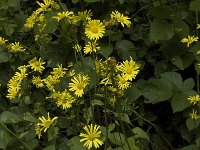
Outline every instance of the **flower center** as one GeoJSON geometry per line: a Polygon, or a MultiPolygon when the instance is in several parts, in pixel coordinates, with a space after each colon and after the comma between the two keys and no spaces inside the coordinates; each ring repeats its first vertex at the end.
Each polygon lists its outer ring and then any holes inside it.
{"type": "Polygon", "coordinates": [[[78,82],[77,87],[79,90],[83,89],[83,85],[84,87],[83,83],[79,83],[78,82]]]}
{"type": "Polygon", "coordinates": [[[128,67],[126,69],[126,73],[129,74],[133,73],[132,72],[132,68],[128,67]]]}
{"type": "Polygon", "coordinates": [[[91,29],[92,32],[94,33],[98,33],[98,28],[95,26],[94,25],[91,29]]]}
{"type": "Polygon", "coordinates": [[[38,67],[40,67],[40,62],[35,62],[35,66],[38,67]]]}
{"type": "Polygon", "coordinates": [[[44,126],[47,128],[49,128],[49,127],[52,123],[52,121],[51,120],[47,120],[44,122],[44,126]]]}
{"type": "Polygon", "coordinates": [[[96,135],[93,133],[92,133],[88,135],[88,140],[92,141],[96,139],[96,135]]]}
{"type": "Polygon", "coordinates": [[[123,23],[124,22],[124,18],[120,17],[119,16],[118,21],[123,23]]]}
{"type": "Polygon", "coordinates": [[[121,84],[125,84],[125,82],[126,82],[124,78],[121,78],[120,80],[121,84]]]}

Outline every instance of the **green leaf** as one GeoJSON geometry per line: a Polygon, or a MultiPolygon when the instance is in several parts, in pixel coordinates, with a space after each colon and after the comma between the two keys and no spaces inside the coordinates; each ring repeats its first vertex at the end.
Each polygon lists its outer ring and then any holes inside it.
{"type": "Polygon", "coordinates": [[[183,89],[183,83],[182,78],[180,74],[175,72],[166,72],[160,75],[161,77],[161,79],[165,80],[170,83],[172,84],[170,85],[172,85],[174,90],[178,90],[179,91],[183,89]]]}
{"type": "Polygon", "coordinates": [[[80,138],[76,136],[74,137],[73,138],[69,140],[67,144],[70,149],[71,150],[87,150],[85,149],[87,148],[83,147],[83,143],[80,142],[80,138]]]}
{"type": "Polygon", "coordinates": [[[167,40],[171,39],[174,35],[174,25],[173,25],[169,23],[165,20],[155,20],[151,23],[150,28],[150,37],[151,41],[159,42],[157,41],[161,40],[167,40]]]}
{"type": "Polygon", "coordinates": [[[108,127],[108,132],[110,132],[114,130],[115,126],[115,124],[114,123],[110,123],[108,127]]]}
{"type": "Polygon", "coordinates": [[[176,20],[174,21],[175,29],[176,33],[178,34],[182,37],[186,37],[189,33],[190,29],[187,23],[186,23],[182,20],[176,20]]]}
{"type": "Polygon", "coordinates": [[[128,100],[128,102],[133,102],[137,100],[141,95],[142,97],[142,93],[141,92],[135,84],[134,84],[129,88],[128,88],[126,92],[126,96],[128,100]]]}
{"type": "Polygon", "coordinates": [[[72,0],[72,3],[76,4],[76,3],[80,1],[78,0],[72,0]]]}
{"type": "Polygon", "coordinates": [[[177,93],[179,92],[175,93],[174,94],[171,100],[171,105],[174,113],[177,112],[181,111],[190,106],[191,105],[189,101],[187,99],[188,97],[189,96],[184,93],[177,93]]]}
{"type": "Polygon", "coordinates": [[[30,112],[26,112],[25,114],[24,112],[24,116],[23,119],[30,122],[35,123],[38,121],[30,112]]]}
{"type": "MultiPolygon", "coordinates": [[[[126,141],[125,144],[121,147],[124,147],[120,150],[140,150],[140,149],[137,145],[136,147],[135,138],[134,137],[131,137],[127,138],[127,140],[130,146],[130,149],[127,143],[126,141]]],[[[117,148],[116,150],[118,150],[117,148]]],[[[137,144],[138,144],[138,143],[137,142],[137,144]]]]}
{"type": "Polygon", "coordinates": [[[190,78],[186,79],[183,83],[183,91],[189,90],[194,88],[195,84],[195,82],[193,78],[190,78]]]}
{"type": "Polygon", "coordinates": [[[113,46],[112,45],[108,43],[103,43],[105,44],[100,45],[100,53],[107,59],[109,56],[113,51],[113,46]]]}
{"type": "Polygon", "coordinates": [[[5,62],[7,62],[9,59],[8,55],[4,50],[2,46],[0,46],[0,63],[5,62]]]}
{"type": "Polygon", "coordinates": [[[50,141],[54,139],[56,139],[57,133],[58,135],[59,128],[58,127],[55,127],[48,129],[48,141],[50,141]]]}
{"type": "Polygon", "coordinates": [[[125,137],[122,133],[116,132],[112,133],[110,133],[108,137],[110,141],[114,144],[119,145],[123,145],[125,142],[125,137]]]}
{"type": "Polygon", "coordinates": [[[172,61],[173,64],[177,67],[182,70],[184,70],[184,67],[182,59],[178,56],[174,56],[176,57],[173,57],[171,61],[172,61]]]}
{"type": "Polygon", "coordinates": [[[95,99],[93,101],[92,99],[92,103],[93,107],[94,105],[103,106],[104,104],[102,101],[95,99]]]}
{"type": "Polygon", "coordinates": [[[188,146],[187,146],[177,149],[178,150],[199,150],[199,148],[195,145],[190,145],[188,146]]]}
{"type": "Polygon", "coordinates": [[[12,123],[17,123],[21,121],[22,121],[17,115],[8,111],[3,111],[5,112],[1,113],[0,118],[0,122],[3,123],[7,124],[12,123]]]}
{"type": "Polygon", "coordinates": [[[47,147],[41,150],[56,150],[56,149],[55,145],[51,145],[47,147]]]}
{"type": "Polygon", "coordinates": [[[153,8],[150,12],[150,15],[151,13],[154,17],[161,18],[169,18],[173,17],[175,13],[173,9],[168,5],[161,5],[163,6],[158,6],[153,8]]]}
{"type": "Polygon", "coordinates": [[[115,116],[119,118],[119,119],[123,121],[131,124],[131,122],[128,115],[125,113],[115,113],[115,116]]]}
{"type": "Polygon", "coordinates": [[[11,140],[12,139],[9,134],[5,131],[1,130],[0,133],[0,148],[5,150],[7,146],[11,140]]]}
{"type": "Polygon", "coordinates": [[[196,1],[191,1],[189,6],[189,10],[198,11],[200,11],[200,1],[198,0],[194,0],[196,1]]]}
{"type": "Polygon", "coordinates": [[[168,84],[165,80],[159,79],[150,79],[148,82],[141,91],[145,98],[147,98],[146,104],[147,103],[156,103],[167,100],[171,97],[173,92],[172,91],[171,86],[170,88],[168,84]]]}
{"type": "Polygon", "coordinates": [[[188,118],[186,121],[186,125],[189,131],[190,131],[197,128],[198,126],[199,128],[200,123],[200,119],[195,120],[195,119],[188,118]]]}
{"type": "Polygon", "coordinates": [[[116,43],[116,48],[119,56],[123,59],[129,59],[131,55],[134,59],[136,56],[136,52],[134,51],[135,47],[133,43],[131,41],[125,40],[121,40],[116,43]]]}
{"type": "Polygon", "coordinates": [[[133,134],[134,132],[134,136],[137,140],[137,138],[142,138],[148,140],[150,143],[150,139],[148,135],[145,131],[138,127],[136,127],[132,129],[133,134]]]}
{"type": "Polygon", "coordinates": [[[182,138],[185,140],[189,143],[191,142],[193,137],[192,136],[192,135],[189,131],[186,126],[186,124],[181,124],[181,126],[179,128],[180,133],[182,138]]]}

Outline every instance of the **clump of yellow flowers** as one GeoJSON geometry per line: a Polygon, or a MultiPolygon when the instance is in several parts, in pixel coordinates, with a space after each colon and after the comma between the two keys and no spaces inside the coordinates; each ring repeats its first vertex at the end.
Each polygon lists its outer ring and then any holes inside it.
{"type": "MultiPolygon", "coordinates": [[[[188,99],[190,102],[191,103],[193,104],[191,105],[197,105],[200,101],[200,96],[199,95],[195,95],[193,96],[189,96],[188,99]]],[[[197,112],[197,110],[193,109],[192,108],[192,113],[188,114],[192,117],[191,118],[196,120],[196,119],[200,118],[200,116],[197,112]]]]}

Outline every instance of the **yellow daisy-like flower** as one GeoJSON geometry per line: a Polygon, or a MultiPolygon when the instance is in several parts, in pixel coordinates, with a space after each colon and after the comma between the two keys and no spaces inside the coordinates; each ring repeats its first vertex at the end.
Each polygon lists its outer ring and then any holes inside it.
{"type": "Polygon", "coordinates": [[[75,99],[70,93],[65,90],[66,91],[64,91],[61,93],[59,95],[56,99],[57,103],[58,108],[60,106],[64,109],[71,108],[72,107],[72,103],[76,100],[75,99]]]}
{"type": "Polygon", "coordinates": [[[73,12],[67,11],[66,12],[62,12],[61,14],[61,12],[57,13],[57,16],[53,16],[52,18],[57,19],[58,22],[63,19],[66,18],[67,18],[73,15],[73,12]]]}
{"type": "Polygon", "coordinates": [[[193,113],[188,114],[192,117],[190,118],[197,120],[199,117],[200,119],[200,117],[197,113],[197,111],[193,109],[192,112],[193,113]]]}
{"type": "Polygon", "coordinates": [[[188,99],[190,102],[191,103],[194,105],[198,103],[199,101],[200,103],[200,96],[198,95],[194,95],[196,96],[189,96],[188,99]]]}
{"type": "Polygon", "coordinates": [[[28,62],[30,64],[28,66],[32,68],[30,69],[32,69],[36,72],[40,72],[41,74],[44,69],[45,69],[43,65],[46,63],[44,62],[43,61],[40,57],[39,60],[35,57],[35,58],[31,60],[28,62]]]}
{"type": "Polygon", "coordinates": [[[100,48],[96,42],[97,41],[92,41],[94,42],[89,42],[85,45],[84,50],[85,55],[86,54],[90,53],[95,52],[95,53],[100,50],[100,48]]]}
{"type": "Polygon", "coordinates": [[[129,28],[131,24],[131,21],[129,21],[130,18],[126,16],[125,16],[117,11],[113,11],[115,12],[112,12],[111,17],[111,19],[117,20],[117,22],[121,23],[121,24],[124,28],[124,25],[127,25],[129,28]]]}
{"type": "Polygon", "coordinates": [[[18,52],[22,52],[26,50],[24,47],[19,44],[19,42],[14,42],[16,43],[12,43],[7,46],[9,52],[17,53],[18,52]]]}
{"type": "Polygon", "coordinates": [[[39,14],[35,11],[35,12],[32,13],[31,16],[29,16],[26,20],[26,24],[25,22],[24,27],[29,28],[33,28],[34,24],[35,25],[37,18],[39,14]]]}
{"type": "Polygon", "coordinates": [[[76,52],[80,52],[82,48],[79,44],[75,44],[77,45],[73,45],[75,46],[73,47],[76,52]]]}
{"type": "Polygon", "coordinates": [[[126,80],[126,76],[122,75],[121,77],[121,75],[117,75],[117,79],[116,77],[118,87],[122,90],[126,89],[130,86],[130,82],[126,80]]]}
{"type": "Polygon", "coordinates": [[[79,136],[83,138],[79,141],[81,142],[85,142],[83,146],[87,147],[85,148],[91,149],[92,147],[97,148],[99,148],[102,144],[103,146],[103,142],[100,140],[99,139],[101,132],[102,131],[99,131],[100,126],[91,124],[92,125],[84,126],[83,129],[87,132],[85,133],[80,133],[80,135],[79,136]]]}
{"type": "Polygon", "coordinates": [[[99,21],[101,20],[90,20],[86,25],[85,32],[86,36],[91,40],[98,40],[98,39],[103,37],[103,35],[105,32],[105,27],[102,22],[99,21]]]}
{"type": "Polygon", "coordinates": [[[87,10],[83,12],[78,12],[78,17],[80,21],[87,21],[91,20],[92,14],[91,10],[87,10]]]}
{"type": "Polygon", "coordinates": [[[42,81],[41,77],[37,76],[38,77],[33,76],[32,82],[37,88],[41,88],[44,87],[43,80],[42,81]]]}
{"type": "Polygon", "coordinates": [[[46,85],[49,90],[53,90],[54,86],[55,85],[59,83],[61,81],[56,77],[58,76],[54,76],[51,75],[47,76],[46,80],[45,78],[44,81],[46,85]]]}
{"type": "Polygon", "coordinates": [[[69,83],[70,91],[75,91],[75,92],[74,94],[79,97],[82,97],[83,96],[85,87],[88,85],[89,81],[89,77],[86,75],[79,74],[76,76],[74,76],[72,80],[71,79],[72,83],[69,83]]]}
{"type": "Polygon", "coordinates": [[[2,37],[0,37],[0,45],[4,45],[8,40],[6,40],[2,37]]]}
{"type": "Polygon", "coordinates": [[[186,38],[184,38],[180,41],[183,43],[187,43],[187,47],[189,47],[191,43],[192,45],[193,42],[197,42],[199,38],[197,37],[188,35],[188,37],[186,38]]]}
{"type": "Polygon", "coordinates": [[[140,65],[136,63],[136,62],[132,60],[132,57],[130,57],[130,61],[127,60],[123,62],[123,63],[116,66],[117,68],[117,70],[121,71],[124,75],[125,80],[130,80],[131,82],[133,78],[134,80],[139,71],[140,65]]]}
{"type": "Polygon", "coordinates": [[[53,119],[50,118],[49,113],[48,111],[48,115],[47,120],[44,116],[40,117],[39,116],[39,120],[40,122],[36,124],[41,127],[43,127],[40,129],[44,130],[45,133],[47,130],[53,123],[58,117],[54,117],[53,119]]]}
{"type": "Polygon", "coordinates": [[[51,73],[55,78],[59,78],[64,76],[66,74],[67,68],[63,68],[62,65],[62,63],[60,66],[59,64],[57,68],[53,68],[53,71],[51,73]]]}

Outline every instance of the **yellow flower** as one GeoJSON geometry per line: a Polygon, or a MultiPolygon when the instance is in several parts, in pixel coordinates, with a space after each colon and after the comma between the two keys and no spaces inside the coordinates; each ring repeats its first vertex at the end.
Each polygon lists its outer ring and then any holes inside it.
{"type": "Polygon", "coordinates": [[[68,77],[71,77],[75,75],[76,74],[74,69],[70,70],[72,71],[69,71],[68,77]]]}
{"type": "Polygon", "coordinates": [[[48,75],[46,79],[44,79],[44,81],[48,89],[51,90],[55,87],[53,86],[60,82],[60,80],[55,76],[49,75],[49,77],[48,75]]]}
{"type": "Polygon", "coordinates": [[[115,12],[112,12],[111,17],[111,19],[117,20],[117,22],[121,23],[121,24],[124,28],[124,25],[127,25],[129,28],[131,24],[131,21],[129,21],[130,18],[126,16],[125,16],[117,11],[113,11],[115,12]]]}
{"type": "Polygon", "coordinates": [[[0,37],[0,45],[4,45],[8,40],[6,40],[2,37],[0,37]]]}
{"type": "Polygon", "coordinates": [[[31,16],[29,16],[26,20],[26,24],[25,22],[24,27],[29,28],[33,28],[34,25],[38,16],[38,13],[34,12],[33,12],[31,16]]]}
{"type": "Polygon", "coordinates": [[[105,19],[103,22],[106,27],[111,27],[115,25],[116,25],[117,21],[115,19],[111,19],[107,21],[105,19]]]}
{"type": "Polygon", "coordinates": [[[93,124],[87,126],[85,126],[82,128],[86,131],[86,135],[85,133],[80,133],[80,135],[79,136],[83,138],[79,141],[82,142],[86,141],[85,142],[84,145],[82,145],[89,149],[93,148],[92,147],[96,148],[100,148],[98,147],[100,146],[104,143],[102,141],[98,139],[100,137],[101,131],[98,131],[100,127],[101,126],[96,125],[95,124],[93,128],[93,124]]]}
{"type": "Polygon", "coordinates": [[[44,130],[45,133],[47,130],[53,123],[58,117],[54,117],[53,119],[50,118],[49,113],[48,111],[48,115],[47,120],[44,116],[40,117],[39,116],[39,120],[40,122],[36,124],[41,127],[42,127],[41,130],[44,130]]]}
{"type": "Polygon", "coordinates": [[[64,12],[60,13],[62,12],[57,13],[57,16],[53,16],[52,18],[57,19],[58,22],[63,19],[66,18],[71,17],[69,16],[73,15],[73,12],[65,11],[67,12],[64,12]]]}
{"type": "Polygon", "coordinates": [[[116,77],[118,87],[122,90],[127,89],[130,85],[130,81],[129,83],[126,79],[126,76],[122,75],[121,77],[121,75],[117,75],[117,79],[116,77]]]}
{"type": "Polygon", "coordinates": [[[199,117],[200,119],[200,117],[197,113],[197,111],[193,109],[192,112],[193,113],[188,114],[192,117],[190,118],[197,120],[199,117]]]}
{"type": "Polygon", "coordinates": [[[187,43],[187,47],[189,47],[190,44],[194,42],[197,42],[199,38],[197,37],[188,35],[188,38],[184,38],[180,41],[183,43],[187,43]]]}
{"type": "Polygon", "coordinates": [[[200,96],[198,95],[194,95],[196,96],[189,96],[188,99],[190,102],[191,103],[194,105],[198,103],[200,100],[200,96]]]}
{"type": "Polygon", "coordinates": [[[28,62],[30,64],[28,66],[32,68],[30,69],[32,69],[36,72],[38,72],[43,73],[41,72],[45,69],[43,65],[44,64],[46,63],[44,62],[43,61],[40,57],[38,61],[37,59],[36,56],[35,58],[31,60],[28,62]]]}
{"type": "Polygon", "coordinates": [[[89,11],[87,10],[83,12],[78,12],[78,17],[80,21],[87,21],[91,20],[92,13],[90,9],[89,11]]]}
{"type": "Polygon", "coordinates": [[[64,91],[61,93],[59,95],[56,99],[57,103],[58,108],[60,106],[64,109],[71,108],[72,107],[72,103],[76,100],[75,99],[70,93],[65,90],[66,91],[64,91]]]}
{"type": "Polygon", "coordinates": [[[32,83],[38,88],[40,88],[44,87],[43,81],[38,75],[37,77],[33,76],[32,83]]]}
{"type": "Polygon", "coordinates": [[[43,0],[44,3],[41,3],[37,1],[37,4],[41,7],[39,8],[43,11],[48,11],[49,9],[47,8],[51,7],[49,6],[55,3],[53,0],[43,0]]]}
{"type": "Polygon", "coordinates": [[[82,48],[79,44],[75,44],[77,45],[73,45],[75,46],[73,47],[76,52],[80,52],[82,48]]]}
{"type": "Polygon", "coordinates": [[[7,98],[12,99],[17,98],[15,97],[19,96],[19,90],[16,88],[9,88],[8,90],[8,94],[6,96],[7,98]]]}
{"type": "Polygon", "coordinates": [[[121,71],[124,75],[125,79],[128,80],[132,81],[133,78],[134,80],[139,71],[140,65],[133,61],[132,58],[133,57],[130,57],[130,61],[127,60],[122,63],[123,64],[117,65],[117,70],[121,71]]]}
{"type": "Polygon", "coordinates": [[[111,98],[109,99],[111,100],[109,100],[112,106],[113,105],[114,106],[116,102],[116,97],[115,96],[111,98]]]}
{"type": "Polygon", "coordinates": [[[40,139],[42,131],[42,128],[38,125],[36,125],[35,128],[36,134],[38,137],[40,139]]]}
{"type": "Polygon", "coordinates": [[[55,78],[59,78],[64,76],[66,74],[66,70],[68,69],[62,67],[62,65],[58,65],[58,67],[57,68],[53,68],[53,71],[51,73],[55,78]]]}
{"type": "Polygon", "coordinates": [[[100,49],[100,48],[96,42],[96,41],[92,42],[88,42],[84,48],[84,53],[86,54],[99,51],[100,49]]]}
{"type": "Polygon", "coordinates": [[[26,49],[22,46],[18,43],[20,42],[14,42],[16,43],[12,43],[7,46],[7,47],[9,51],[14,53],[21,52],[25,51],[26,49]]]}
{"type": "Polygon", "coordinates": [[[103,37],[103,35],[105,32],[105,27],[102,22],[99,21],[101,20],[90,20],[86,25],[85,32],[86,36],[91,40],[98,40],[98,39],[103,37]]]}
{"type": "Polygon", "coordinates": [[[197,25],[196,29],[200,29],[200,24],[197,24],[197,25]]]}
{"type": "Polygon", "coordinates": [[[72,80],[71,79],[72,83],[69,83],[70,91],[75,91],[75,92],[74,94],[79,97],[82,97],[84,93],[84,88],[88,85],[89,79],[90,78],[86,75],[79,74],[76,76],[74,76],[72,80]]]}

